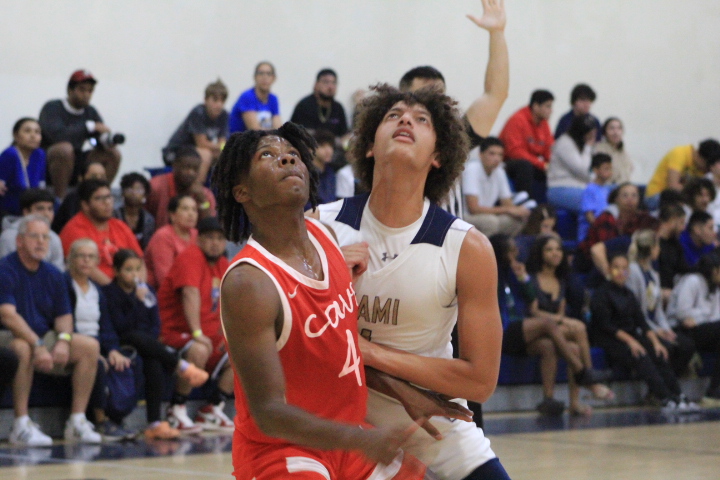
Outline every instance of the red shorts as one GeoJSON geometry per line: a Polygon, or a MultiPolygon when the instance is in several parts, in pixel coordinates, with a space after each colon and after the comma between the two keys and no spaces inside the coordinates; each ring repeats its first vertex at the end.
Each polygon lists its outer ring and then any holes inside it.
{"type": "MultiPolygon", "coordinates": [[[[213,336],[207,335],[210,339],[212,343],[213,349],[204,369],[212,375],[218,366],[221,366],[221,360],[223,365],[227,359],[227,351],[225,339],[222,332],[213,336]]],[[[175,331],[169,331],[160,338],[161,342],[177,350],[182,354],[190,345],[194,340],[191,333],[175,331]]]]}
{"type": "Polygon", "coordinates": [[[373,480],[421,480],[425,477],[426,467],[416,458],[408,454],[401,452],[391,464],[386,466],[372,463],[357,452],[335,451],[324,451],[289,445],[250,445],[246,443],[235,448],[238,443],[234,443],[233,453],[234,475],[237,480],[276,480],[281,479],[304,480],[366,480],[372,476],[373,480]]]}

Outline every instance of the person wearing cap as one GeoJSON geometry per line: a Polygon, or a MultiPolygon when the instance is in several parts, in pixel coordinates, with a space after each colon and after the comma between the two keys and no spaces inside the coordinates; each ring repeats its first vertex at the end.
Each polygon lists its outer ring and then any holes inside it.
{"type": "Polygon", "coordinates": [[[220,322],[219,295],[220,282],[229,264],[225,256],[226,240],[218,220],[214,216],[199,220],[196,244],[190,245],[176,257],[158,292],[158,303],[161,321],[160,336],[161,342],[177,350],[183,358],[195,365],[206,370],[217,383],[209,403],[198,410],[194,422],[186,411],[186,400],[192,388],[188,382],[179,377],[167,414],[167,419],[171,426],[185,433],[198,433],[203,430],[233,431],[233,422],[222,412],[226,401],[233,394],[233,375],[228,363],[225,341],[220,322]]]}
{"type": "MultiPolygon", "coordinates": [[[[69,185],[78,177],[85,156],[83,146],[88,138],[112,132],[96,109],[89,104],[97,81],[88,70],[77,70],[71,75],[67,85],[67,98],[48,101],[41,109],[39,120],[42,131],[42,148],[46,149],[49,179],[58,198],[64,198],[69,185]]],[[[99,159],[106,169],[108,179],[111,183],[119,169],[121,154],[115,146],[105,145],[91,149],[86,156],[86,160],[99,159]]]]}

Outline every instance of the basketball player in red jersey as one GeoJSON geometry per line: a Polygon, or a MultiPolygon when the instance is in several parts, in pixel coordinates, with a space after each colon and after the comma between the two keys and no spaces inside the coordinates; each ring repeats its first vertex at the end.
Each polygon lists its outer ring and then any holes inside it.
{"type": "Polygon", "coordinates": [[[227,236],[234,241],[250,236],[246,247],[236,256],[224,277],[221,289],[221,313],[231,359],[237,374],[235,384],[237,416],[233,447],[234,474],[237,479],[364,480],[436,478],[418,460],[399,449],[419,425],[390,429],[374,429],[365,423],[367,392],[364,369],[357,340],[357,307],[349,271],[334,238],[321,223],[303,216],[303,207],[309,200],[316,205],[316,175],[309,172],[314,142],[305,131],[290,123],[273,132],[251,131],[230,138],[220,158],[214,179],[218,192],[219,215],[227,236]]]}

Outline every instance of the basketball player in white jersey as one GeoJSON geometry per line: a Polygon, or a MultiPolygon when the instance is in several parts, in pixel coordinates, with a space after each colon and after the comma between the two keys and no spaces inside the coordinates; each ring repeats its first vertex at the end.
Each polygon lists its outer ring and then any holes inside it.
{"type": "MultiPolygon", "coordinates": [[[[320,220],[334,228],[341,246],[368,242],[370,257],[368,269],[356,283],[360,335],[370,342],[360,342],[365,364],[425,388],[457,398],[484,402],[491,396],[496,386],[499,371],[502,331],[497,296],[497,271],[493,251],[486,237],[470,225],[438,207],[437,202],[445,196],[461,172],[467,155],[468,141],[455,102],[437,89],[425,88],[412,92],[401,92],[385,84],[376,88],[359,109],[352,152],[358,177],[369,193],[318,207],[320,220]],[[460,359],[452,359],[451,331],[458,322],[460,359]]],[[[416,432],[405,447],[442,478],[447,480],[509,479],[481,430],[471,423],[435,418],[431,421],[444,437],[438,441],[423,431],[416,432]]],[[[405,424],[408,418],[402,406],[390,398],[371,391],[368,406],[368,419],[372,424],[387,426],[405,424]]]]}

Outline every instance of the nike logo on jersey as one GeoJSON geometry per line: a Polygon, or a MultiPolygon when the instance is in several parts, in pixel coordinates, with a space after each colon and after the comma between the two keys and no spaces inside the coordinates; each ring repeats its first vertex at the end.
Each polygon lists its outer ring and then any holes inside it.
{"type": "Polygon", "coordinates": [[[398,257],[399,254],[390,255],[386,252],[383,252],[382,262],[383,260],[383,262],[392,260],[398,257]]]}
{"type": "Polygon", "coordinates": [[[299,284],[297,284],[293,292],[294,293],[289,293],[287,294],[288,298],[292,299],[293,298],[297,295],[297,291],[299,286],[299,284]]]}

